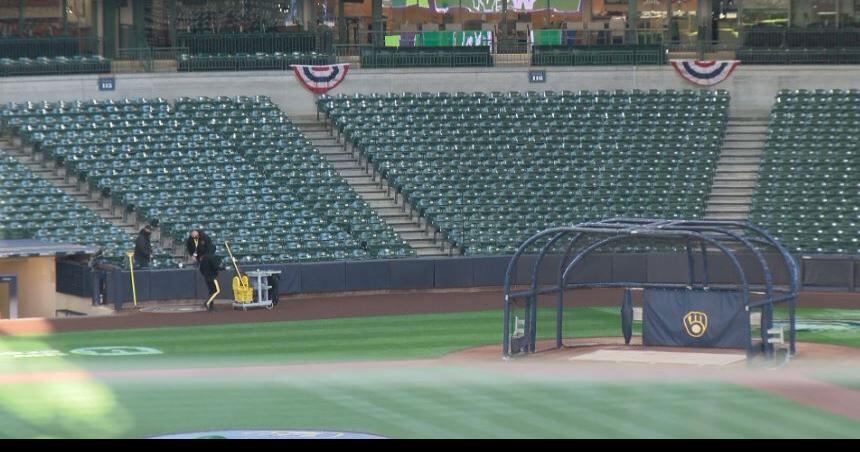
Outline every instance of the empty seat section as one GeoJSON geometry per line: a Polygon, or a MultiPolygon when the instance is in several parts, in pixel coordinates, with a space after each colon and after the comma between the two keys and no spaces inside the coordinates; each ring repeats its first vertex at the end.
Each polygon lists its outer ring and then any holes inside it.
{"type": "Polygon", "coordinates": [[[860,155],[860,90],[782,90],[778,94],[772,111],[758,179],[751,208],[750,219],[765,228],[794,252],[860,254],[860,155]]]}
{"type": "Polygon", "coordinates": [[[321,96],[318,105],[335,127],[440,233],[468,254],[510,253],[524,237],[548,227],[608,217],[703,218],[726,126],[729,97],[727,91],[659,90],[600,91],[453,93],[418,93],[321,96]]]}
{"type": "Polygon", "coordinates": [[[147,220],[159,219],[162,230],[180,244],[191,228],[202,227],[220,244],[219,251],[224,254],[223,241],[229,241],[235,254],[245,263],[264,263],[414,256],[413,252],[348,186],[270,100],[264,97],[214,98],[180,98],[172,105],[163,99],[9,104],[2,114],[4,127],[20,135],[24,143],[61,164],[73,175],[147,220]]]}
{"type": "MultiPolygon", "coordinates": [[[[126,251],[133,249],[134,237],[106,221],[62,191],[41,178],[15,159],[0,150],[0,229],[21,237],[27,237],[57,243],[77,244],[102,248],[104,259],[115,265],[125,266],[127,262],[126,251]]],[[[156,268],[170,265],[170,256],[154,245],[154,257],[151,265],[156,268]]]]}

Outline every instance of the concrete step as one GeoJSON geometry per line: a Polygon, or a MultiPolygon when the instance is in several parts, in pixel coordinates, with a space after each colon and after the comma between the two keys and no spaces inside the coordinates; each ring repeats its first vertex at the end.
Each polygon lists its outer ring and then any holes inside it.
{"type": "Polygon", "coordinates": [[[435,249],[440,250],[441,248],[439,244],[431,242],[433,240],[424,240],[422,241],[410,241],[408,242],[410,246],[416,249],[435,249]]]}
{"type": "Polygon", "coordinates": [[[348,184],[353,187],[356,191],[360,193],[359,187],[374,187],[374,191],[379,190],[379,185],[378,181],[374,181],[370,176],[350,176],[345,178],[348,184]]]}
{"type": "Polygon", "coordinates": [[[767,125],[770,119],[766,115],[761,117],[739,117],[729,118],[727,121],[727,125],[767,125]]]}
{"type": "Polygon", "coordinates": [[[366,194],[382,193],[384,194],[386,190],[380,189],[379,184],[376,182],[371,183],[355,184],[348,180],[354,191],[363,197],[366,194]]]}
{"type": "Polygon", "coordinates": [[[727,132],[731,130],[733,131],[737,130],[746,132],[757,133],[766,132],[769,126],[769,121],[760,121],[738,122],[728,121],[726,130],[727,132]]]}
{"type": "Polygon", "coordinates": [[[400,225],[393,226],[394,231],[399,234],[420,233],[427,233],[426,229],[421,227],[416,223],[413,222],[408,224],[400,225]]]}
{"type": "Polygon", "coordinates": [[[372,190],[368,187],[364,187],[362,192],[359,192],[359,195],[366,201],[373,201],[392,200],[393,204],[393,200],[388,196],[384,190],[372,190]]]}
{"type": "Polygon", "coordinates": [[[756,187],[756,179],[752,178],[741,178],[727,177],[719,178],[715,177],[712,186],[712,190],[714,187],[721,188],[747,189],[756,187]]]}
{"type": "Polygon", "coordinates": [[[401,237],[405,240],[410,241],[426,241],[428,240],[433,241],[432,235],[426,232],[422,231],[418,231],[416,232],[398,232],[401,237]]]}
{"type": "Polygon", "coordinates": [[[730,157],[743,157],[760,159],[762,151],[761,147],[756,149],[723,149],[720,154],[721,158],[730,157]]]}
{"type": "Polygon", "coordinates": [[[717,166],[717,174],[734,173],[751,173],[755,174],[758,170],[758,165],[727,163],[720,162],[717,166]]]}
{"type": "Polygon", "coordinates": [[[324,156],[326,160],[333,164],[343,162],[350,162],[358,165],[357,161],[353,158],[351,154],[346,152],[337,153],[327,154],[324,156]]]}
{"type": "Polygon", "coordinates": [[[734,125],[726,128],[725,135],[726,137],[737,136],[756,136],[765,137],[767,133],[767,126],[734,125]]]}
{"type": "Polygon", "coordinates": [[[349,168],[347,169],[343,169],[338,171],[340,175],[346,178],[353,177],[365,177],[370,178],[363,168],[349,168]]]}
{"type": "Polygon", "coordinates": [[[747,179],[743,180],[731,179],[723,179],[717,180],[716,177],[712,185],[712,189],[754,189],[756,185],[756,181],[747,179]]]}
{"type": "Polygon", "coordinates": [[[722,212],[706,212],[705,219],[716,220],[746,220],[748,217],[748,215],[744,213],[722,212]]]}
{"type": "Polygon", "coordinates": [[[745,123],[737,123],[729,122],[726,129],[726,134],[740,133],[753,134],[759,134],[763,135],[767,132],[768,124],[745,123]]]}
{"type": "Polygon", "coordinates": [[[749,211],[749,206],[747,205],[709,205],[706,210],[706,214],[711,212],[716,213],[744,213],[749,211]]]}
{"type": "Polygon", "coordinates": [[[8,154],[18,158],[18,157],[31,158],[35,159],[38,155],[34,151],[22,149],[13,145],[9,145],[13,147],[4,147],[3,150],[8,154]]]}
{"type": "Polygon", "coordinates": [[[417,255],[420,257],[445,257],[449,256],[449,253],[438,248],[416,249],[417,255]]]}
{"type": "Polygon", "coordinates": [[[715,219],[747,219],[751,199],[757,179],[762,150],[765,143],[768,124],[767,118],[759,117],[734,117],[728,119],[728,124],[706,210],[706,218],[715,219]]]}
{"type": "Polygon", "coordinates": [[[326,136],[330,136],[327,127],[323,124],[307,124],[299,126],[297,125],[301,130],[304,135],[309,138],[313,137],[326,136]]]}
{"type": "Polygon", "coordinates": [[[391,199],[387,198],[380,199],[369,199],[363,198],[371,208],[375,210],[380,209],[396,209],[402,212],[402,207],[391,199]]]}
{"type": "Polygon", "coordinates": [[[39,162],[35,160],[35,158],[30,156],[18,155],[7,153],[8,154],[29,168],[33,169],[34,168],[42,168],[39,162]]]}
{"type": "Polygon", "coordinates": [[[424,237],[422,238],[410,238],[408,239],[404,238],[408,243],[408,244],[414,248],[441,248],[441,240],[435,240],[431,237],[424,237]]]}
{"type": "Polygon", "coordinates": [[[722,197],[750,197],[754,192],[754,188],[712,188],[711,193],[711,198],[722,197]]]}
{"type": "Polygon", "coordinates": [[[328,138],[326,139],[321,139],[313,140],[312,142],[315,147],[321,150],[324,149],[328,149],[337,148],[344,149],[345,145],[339,142],[333,138],[328,138]]]}
{"type": "Polygon", "coordinates": [[[398,207],[378,207],[373,209],[380,217],[387,218],[401,217],[411,220],[410,216],[408,211],[403,211],[402,207],[396,206],[398,207]]]}
{"type": "Polygon", "coordinates": [[[68,183],[61,181],[57,182],[59,183],[52,184],[56,187],[59,188],[64,191],[70,192],[71,191],[77,191],[77,185],[72,183],[68,183]]]}
{"type": "Polygon", "coordinates": [[[736,197],[716,196],[712,196],[708,203],[708,207],[715,206],[746,206],[750,203],[750,199],[748,196],[736,197]]]}
{"type": "Polygon", "coordinates": [[[746,141],[740,141],[724,140],[725,142],[722,149],[761,149],[763,146],[763,142],[759,140],[746,141]]]}
{"type": "Polygon", "coordinates": [[[314,146],[318,152],[324,156],[341,154],[352,155],[345,151],[342,145],[321,146],[314,143],[314,146]]]}
{"type": "Polygon", "coordinates": [[[716,171],[715,180],[755,180],[757,177],[757,172],[752,171],[748,170],[744,170],[728,169],[718,168],[716,171]]]}
{"type": "Polygon", "coordinates": [[[374,179],[372,175],[367,173],[362,170],[352,169],[345,169],[347,170],[338,171],[340,175],[349,182],[355,182],[360,183],[366,180],[372,182],[379,183],[379,181],[374,179]],[[350,172],[355,174],[343,174],[343,172],[350,172]]]}
{"type": "Polygon", "coordinates": [[[386,224],[391,225],[396,231],[397,226],[407,226],[414,227],[417,223],[412,219],[405,215],[394,215],[386,217],[382,215],[379,216],[384,220],[386,224]]]}
{"type": "Polygon", "coordinates": [[[739,165],[747,165],[754,168],[757,168],[760,160],[760,156],[728,156],[722,155],[720,159],[718,167],[722,167],[728,165],[736,166],[739,165]]]}
{"type": "MultiPolygon", "coordinates": [[[[764,148],[765,140],[761,138],[757,138],[735,135],[731,136],[727,137],[723,140],[723,148],[737,148],[741,146],[745,146],[746,144],[753,143],[759,145],[754,148],[764,148]]],[[[748,146],[743,148],[749,148],[748,146]]]]}
{"type": "Polygon", "coordinates": [[[319,149],[326,148],[344,148],[344,144],[339,142],[334,138],[320,138],[314,139],[312,141],[313,146],[319,149]]]}
{"type": "Polygon", "coordinates": [[[341,170],[352,170],[356,169],[361,171],[362,174],[366,174],[364,167],[359,165],[356,161],[352,160],[340,160],[336,161],[330,161],[333,168],[342,172],[341,170]]]}

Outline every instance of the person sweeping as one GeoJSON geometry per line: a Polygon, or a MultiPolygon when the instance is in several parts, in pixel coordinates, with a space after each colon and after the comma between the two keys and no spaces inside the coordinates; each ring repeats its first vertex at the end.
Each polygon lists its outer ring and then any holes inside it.
{"type": "Polygon", "coordinates": [[[220,268],[220,260],[215,253],[216,250],[214,242],[202,231],[198,229],[193,229],[186,241],[186,249],[190,257],[198,264],[198,268],[207,286],[209,294],[208,300],[204,303],[204,307],[210,312],[215,310],[214,304],[214,300],[220,292],[220,287],[217,278],[220,268]]]}

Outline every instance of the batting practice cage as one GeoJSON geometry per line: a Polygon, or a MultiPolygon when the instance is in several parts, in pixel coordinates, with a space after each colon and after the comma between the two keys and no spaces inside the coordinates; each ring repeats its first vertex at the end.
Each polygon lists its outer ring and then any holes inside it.
{"type": "Polygon", "coordinates": [[[543,230],[522,243],[510,261],[505,274],[504,286],[503,357],[537,352],[538,299],[548,307],[555,304],[555,348],[564,348],[563,329],[565,297],[590,296],[596,291],[580,291],[576,289],[620,289],[621,329],[627,345],[631,342],[633,322],[632,291],[642,291],[642,345],[651,346],[745,349],[749,360],[758,355],[773,360],[776,345],[789,358],[795,354],[795,313],[798,284],[798,266],[784,247],[763,230],[745,221],[663,220],[617,218],[543,230]],[[774,309],[779,303],[787,307],[787,325],[774,329],[774,309]],[[779,276],[779,285],[775,282],[774,274],[779,276]],[[754,337],[758,327],[760,340],[754,337]]]}

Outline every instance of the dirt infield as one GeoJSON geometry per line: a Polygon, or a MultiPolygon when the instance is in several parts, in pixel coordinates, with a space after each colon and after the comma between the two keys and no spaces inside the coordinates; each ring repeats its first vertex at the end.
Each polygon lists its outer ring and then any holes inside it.
{"type": "MultiPolygon", "coordinates": [[[[0,320],[0,336],[73,331],[203,325],[249,322],[264,322],[352,317],[463,312],[501,309],[503,302],[503,291],[498,288],[485,289],[358,294],[338,294],[319,296],[286,297],[274,310],[233,311],[225,300],[219,300],[219,311],[212,313],[199,312],[183,313],[148,313],[128,306],[123,311],[112,316],[72,318],[0,320]]],[[[860,293],[804,292],[799,295],[799,307],[818,307],[860,309],[860,293]]],[[[592,306],[618,306],[622,295],[621,289],[584,289],[570,292],[565,298],[565,306],[571,307],[592,306]]],[[[552,306],[555,298],[543,295],[539,300],[539,305],[552,306]]],[[[638,302],[638,294],[634,294],[634,302],[638,302]]]]}

